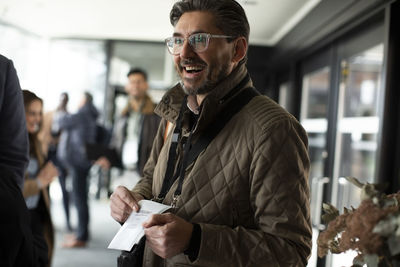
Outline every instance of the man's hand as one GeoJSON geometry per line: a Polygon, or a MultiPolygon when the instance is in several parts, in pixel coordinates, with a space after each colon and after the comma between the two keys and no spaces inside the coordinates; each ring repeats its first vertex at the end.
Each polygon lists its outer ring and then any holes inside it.
{"type": "Polygon", "coordinates": [[[116,221],[124,223],[131,213],[133,211],[137,212],[140,208],[138,202],[144,198],[140,194],[134,193],[129,190],[123,186],[118,186],[114,192],[110,197],[111,202],[110,205],[111,211],[111,215],[116,221]]]}
{"type": "Polygon", "coordinates": [[[193,225],[192,224],[177,216],[170,213],[164,214],[152,214],[148,220],[142,224],[145,229],[146,241],[155,254],[163,258],[170,258],[184,251],[189,245],[193,229],[193,225]]]}
{"type": "Polygon", "coordinates": [[[95,164],[100,166],[102,169],[106,170],[110,169],[111,165],[110,161],[105,157],[103,156],[104,157],[100,157],[95,163],[95,164]]]}

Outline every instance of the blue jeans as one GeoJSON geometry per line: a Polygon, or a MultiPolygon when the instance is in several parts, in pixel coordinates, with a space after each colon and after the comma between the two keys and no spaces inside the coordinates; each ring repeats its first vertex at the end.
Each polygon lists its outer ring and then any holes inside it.
{"type": "Polygon", "coordinates": [[[72,182],[73,188],[72,192],[78,215],[78,225],[76,231],[76,238],[81,241],[88,241],[89,237],[89,232],[88,228],[89,222],[88,192],[88,175],[90,167],[85,168],[74,166],[72,166],[71,170],[72,178],[72,182]]]}

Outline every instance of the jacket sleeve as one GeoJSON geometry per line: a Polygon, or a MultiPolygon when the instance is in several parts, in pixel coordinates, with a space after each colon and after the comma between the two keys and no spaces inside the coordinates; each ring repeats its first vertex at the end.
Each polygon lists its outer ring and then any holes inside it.
{"type": "Polygon", "coordinates": [[[311,239],[312,235],[310,222],[308,176],[309,170],[309,161],[307,151],[307,137],[301,126],[293,119],[285,119],[277,122],[255,140],[254,151],[249,173],[250,201],[254,214],[254,220],[257,226],[255,230],[240,226],[232,228],[225,226],[201,223],[202,234],[200,248],[197,260],[192,264],[206,266],[305,266],[311,250],[311,239]]]}
{"type": "Polygon", "coordinates": [[[22,189],[25,170],[28,162],[28,138],[27,134],[24,109],[22,93],[16,71],[11,61],[0,56],[0,120],[1,124],[0,131],[0,166],[4,167],[10,170],[14,173],[18,185],[22,189]]]}
{"type": "Polygon", "coordinates": [[[70,129],[76,127],[76,125],[80,124],[82,120],[83,116],[81,111],[79,111],[75,114],[71,114],[65,113],[62,115],[60,117],[58,121],[60,129],[70,129]]]}
{"type": "Polygon", "coordinates": [[[40,191],[41,190],[38,183],[36,179],[26,179],[24,185],[23,194],[24,198],[26,198],[30,196],[38,194],[40,191]]]}
{"type": "Polygon", "coordinates": [[[149,199],[153,198],[152,187],[153,181],[153,177],[154,169],[157,163],[158,157],[163,146],[164,142],[164,133],[166,129],[167,121],[163,118],[161,122],[160,122],[156,136],[154,139],[153,146],[148,160],[144,168],[142,180],[141,178],[132,191],[141,194],[145,199],[149,199]]]}

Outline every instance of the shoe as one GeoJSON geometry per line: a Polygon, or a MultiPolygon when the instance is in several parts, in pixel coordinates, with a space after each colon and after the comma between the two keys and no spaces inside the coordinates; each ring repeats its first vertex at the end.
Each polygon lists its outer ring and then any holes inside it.
{"type": "Polygon", "coordinates": [[[65,248],[82,248],[86,247],[87,244],[86,241],[82,241],[77,239],[73,239],[69,240],[65,240],[67,241],[63,242],[62,247],[65,248]]]}
{"type": "Polygon", "coordinates": [[[64,235],[64,239],[65,241],[69,241],[76,240],[77,239],[76,235],[72,233],[68,233],[70,234],[66,234],[64,235]]]}

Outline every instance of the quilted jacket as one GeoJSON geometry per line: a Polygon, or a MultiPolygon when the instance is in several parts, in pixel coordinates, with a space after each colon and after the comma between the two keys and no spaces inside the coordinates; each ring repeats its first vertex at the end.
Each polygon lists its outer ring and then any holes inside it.
{"type": "MultiPolygon", "coordinates": [[[[182,253],[166,260],[161,259],[146,246],[144,254],[143,266],[305,266],[311,250],[311,236],[308,177],[309,169],[309,160],[307,150],[308,141],[304,130],[294,117],[266,96],[256,96],[231,119],[195,161],[186,168],[182,191],[174,213],[190,222],[199,223],[202,233],[199,253],[196,260],[192,262],[182,253]]],[[[159,194],[165,173],[172,132],[171,130],[164,141],[164,134],[167,120],[175,124],[184,94],[179,84],[165,94],[155,111],[162,119],[150,158],[145,167],[144,176],[133,190],[148,199],[159,194]]],[[[235,88],[247,75],[247,70],[244,65],[239,65],[229,76],[216,86],[214,90],[203,100],[199,119],[193,133],[194,142],[225,104],[229,104],[229,100],[225,96],[234,94],[233,89],[239,91],[252,85],[251,79],[241,88],[235,88]]],[[[162,203],[170,204],[178,182],[176,180],[162,203]]],[[[188,119],[184,117],[182,133],[188,136],[188,119]]],[[[190,116],[190,110],[186,109],[184,116],[190,116]]],[[[178,156],[182,156],[182,148],[178,148],[178,156]]]]}

